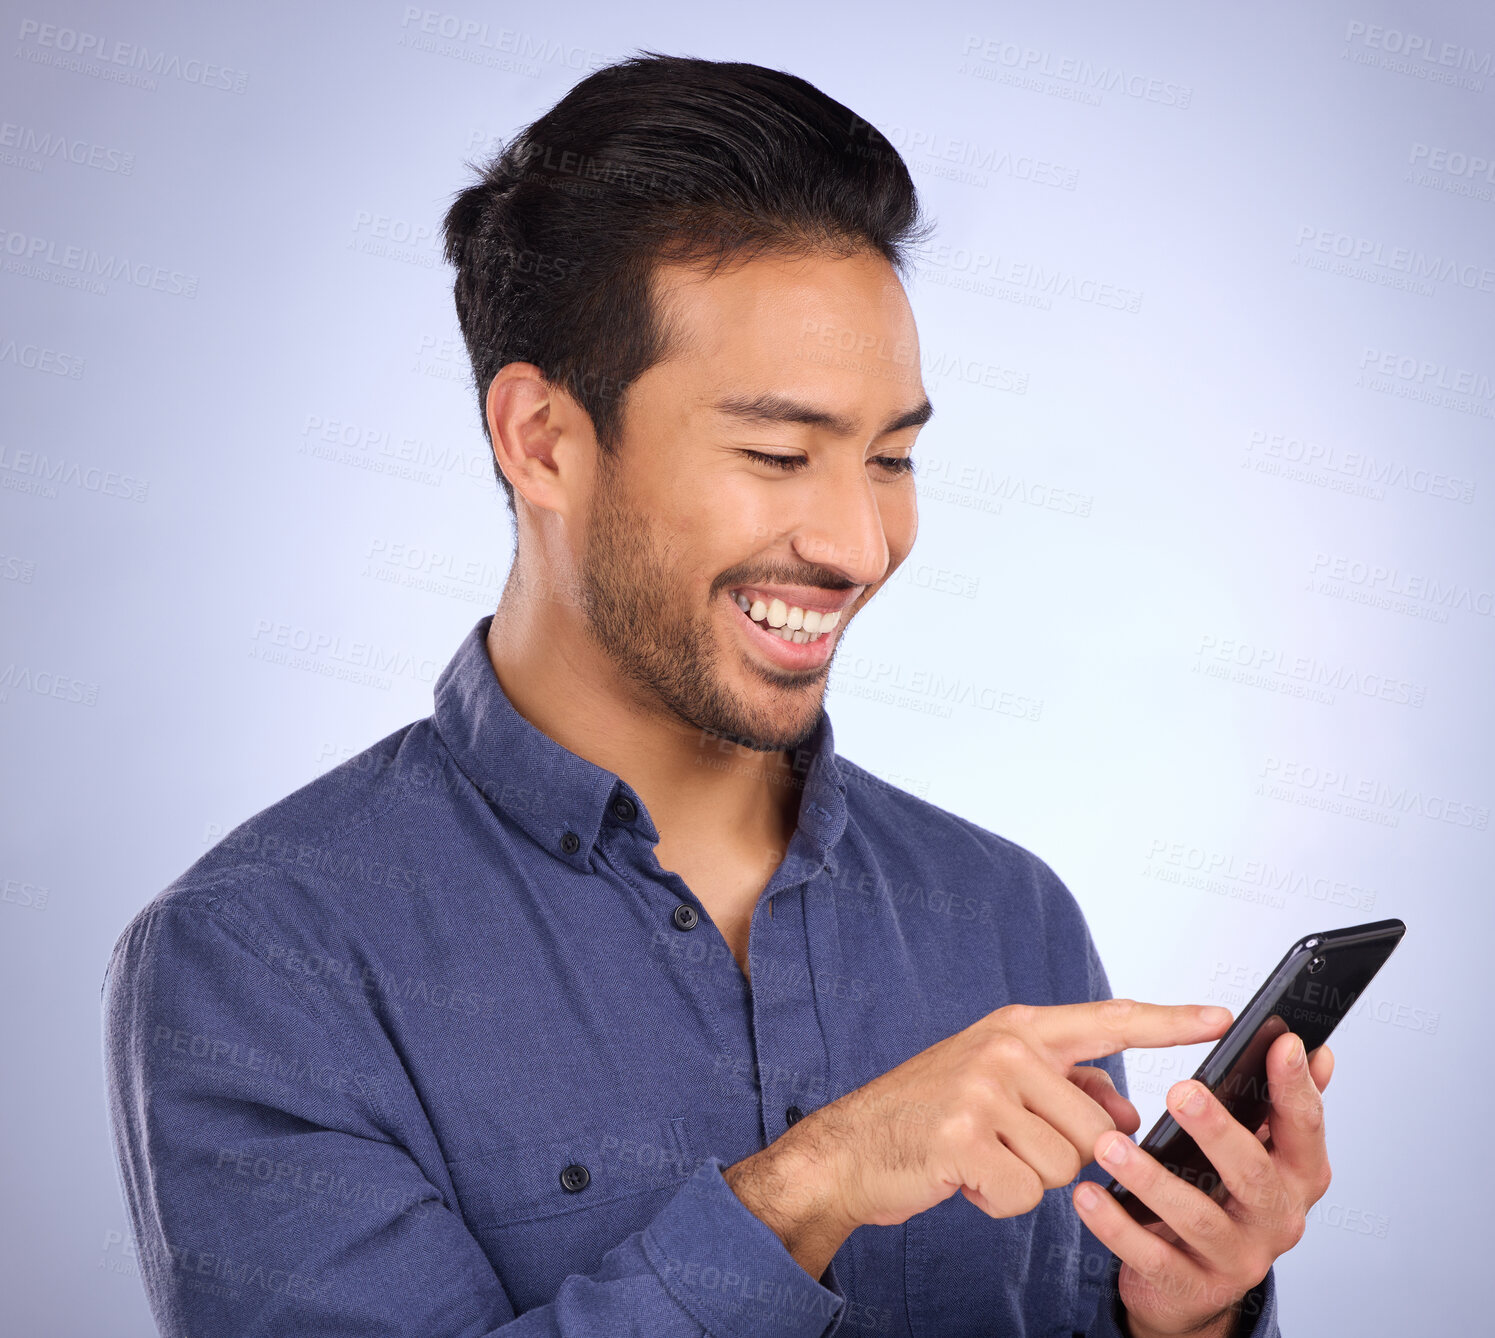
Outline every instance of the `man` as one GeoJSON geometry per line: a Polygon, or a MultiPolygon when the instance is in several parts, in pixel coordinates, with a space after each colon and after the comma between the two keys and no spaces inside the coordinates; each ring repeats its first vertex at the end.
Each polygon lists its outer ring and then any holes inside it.
{"type": "Polygon", "coordinates": [[[1218,1038],[1227,1012],[1115,1001],[1078,904],[1045,862],[1009,841],[874,778],[836,753],[822,694],[839,637],[907,556],[917,531],[911,448],[931,411],[917,376],[917,335],[898,273],[920,224],[909,173],[881,136],[803,80],[759,67],[647,54],[590,75],[492,162],[447,214],[447,247],[486,432],[515,521],[517,552],[498,611],[478,622],[436,684],[435,710],[239,826],[143,911],[122,935],[106,981],[107,1059],[120,1168],[149,1297],[163,1334],[719,1335],[1276,1334],[1274,1264],[1329,1181],[1319,1099],[1333,1056],[1292,1068],[1289,1035],[1270,1054],[1275,1108],[1261,1131],[1244,1130],[1213,1100],[1181,1114],[1233,1193],[1218,1204],[1133,1149],[1114,1172],[1163,1218],[1154,1230],[1082,1192],[1113,1173],[1096,1158],[1137,1128],[1120,1052],[1218,1038]],[[847,335],[864,356],[825,358],[847,335]]]}

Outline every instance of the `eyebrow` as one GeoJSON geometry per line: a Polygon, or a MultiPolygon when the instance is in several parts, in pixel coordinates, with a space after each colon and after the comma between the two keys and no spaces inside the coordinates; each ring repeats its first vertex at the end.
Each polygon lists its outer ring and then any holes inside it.
{"type": "MultiPolygon", "coordinates": [[[[718,400],[712,407],[717,412],[749,423],[794,423],[823,428],[838,436],[853,436],[857,430],[856,423],[850,418],[783,395],[765,392],[758,394],[729,395],[718,400]]],[[[927,398],[919,404],[894,416],[881,429],[879,436],[907,428],[921,426],[929,421],[935,411],[927,398]]]]}

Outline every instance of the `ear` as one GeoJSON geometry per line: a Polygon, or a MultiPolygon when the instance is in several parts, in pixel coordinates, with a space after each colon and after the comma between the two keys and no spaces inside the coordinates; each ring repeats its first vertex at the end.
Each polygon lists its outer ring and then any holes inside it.
{"type": "Polygon", "coordinates": [[[515,361],[504,365],[490,382],[484,407],[496,462],[519,498],[538,508],[568,515],[583,482],[578,469],[585,457],[582,444],[575,440],[585,416],[564,392],[548,384],[538,365],[515,361]]]}

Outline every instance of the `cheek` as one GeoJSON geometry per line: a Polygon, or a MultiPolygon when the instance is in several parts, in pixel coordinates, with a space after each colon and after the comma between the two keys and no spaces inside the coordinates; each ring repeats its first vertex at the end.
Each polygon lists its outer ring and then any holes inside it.
{"type": "Polygon", "coordinates": [[[900,495],[884,502],[881,509],[885,540],[889,547],[890,559],[895,565],[903,559],[913,547],[916,538],[918,522],[916,492],[912,486],[906,486],[900,489],[900,495]]]}

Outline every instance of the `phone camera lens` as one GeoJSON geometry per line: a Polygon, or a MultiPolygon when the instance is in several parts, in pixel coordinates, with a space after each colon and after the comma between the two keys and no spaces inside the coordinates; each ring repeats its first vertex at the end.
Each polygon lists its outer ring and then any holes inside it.
{"type": "Polygon", "coordinates": [[[1325,964],[1325,958],[1322,956],[1315,956],[1308,964],[1307,969],[1310,974],[1316,974],[1321,971],[1325,964]]]}

